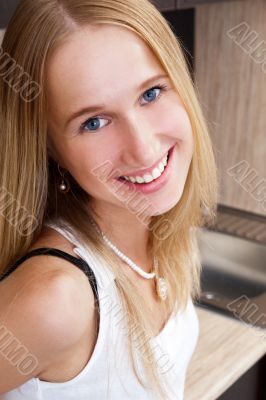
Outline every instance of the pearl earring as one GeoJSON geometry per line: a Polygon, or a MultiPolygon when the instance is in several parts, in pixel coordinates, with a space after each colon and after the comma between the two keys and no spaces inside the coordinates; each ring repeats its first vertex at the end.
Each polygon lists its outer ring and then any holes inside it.
{"type": "Polygon", "coordinates": [[[70,185],[68,181],[64,176],[67,171],[66,170],[63,174],[61,173],[59,163],[58,166],[58,170],[62,178],[60,185],[59,183],[59,188],[60,192],[65,194],[66,193],[69,191],[70,187],[70,185]]]}

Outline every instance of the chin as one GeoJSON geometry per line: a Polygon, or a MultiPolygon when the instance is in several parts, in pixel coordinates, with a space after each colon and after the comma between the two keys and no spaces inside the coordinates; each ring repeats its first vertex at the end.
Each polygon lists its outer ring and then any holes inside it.
{"type": "Polygon", "coordinates": [[[150,205],[152,206],[146,209],[148,210],[144,210],[146,211],[140,214],[149,217],[161,215],[169,211],[175,207],[179,202],[181,198],[182,194],[177,197],[173,198],[170,198],[171,201],[168,200],[164,202],[161,201],[158,205],[154,203],[150,205]]]}

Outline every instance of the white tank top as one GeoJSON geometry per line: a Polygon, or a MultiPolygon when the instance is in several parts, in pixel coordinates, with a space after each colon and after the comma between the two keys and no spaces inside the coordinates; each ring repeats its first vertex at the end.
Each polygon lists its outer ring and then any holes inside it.
{"type": "MultiPolygon", "coordinates": [[[[137,379],[131,366],[129,350],[127,346],[126,326],[122,304],[116,289],[114,274],[109,270],[104,259],[94,252],[87,246],[80,243],[73,235],[53,224],[46,224],[60,233],[74,244],[74,252],[89,264],[95,275],[98,288],[100,311],[99,331],[97,341],[92,356],[81,372],[69,381],[58,383],[43,381],[38,378],[32,378],[20,386],[0,396],[0,400],[90,400],[154,400],[158,398],[152,389],[143,388],[137,379]]],[[[185,311],[172,314],[159,335],[150,339],[156,355],[157,362],[163,377],[169,384],[169,398],[164,400],[183,400],[186,373],[188,365],[197,343],[199,332],[199,323],[193,302],[190,297],[185,311]]],[[[137,356],[138,367],[141,372],[143,367],[137,356]]]]}

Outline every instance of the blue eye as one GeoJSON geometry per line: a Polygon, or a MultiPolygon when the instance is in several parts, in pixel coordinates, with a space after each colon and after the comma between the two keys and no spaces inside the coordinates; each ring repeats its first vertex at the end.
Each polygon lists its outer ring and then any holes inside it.
{"type": "Polygon", "coordinates": [[[157,90],[161,88],[155,87],[153,88],[152,88],[145,92],[143,96],[144,96],[148,94],[149,96],[147,98],[148,100],[152,100],[156,99],[156,93],[154,92],[157,88],[157,90]]]}
{"type": "MultiPolygon", "coordinates": [[[[105,118],[101,118],[97,116],[96,116],[87,120],[83,123],[81,125],[79,129],[80,134],[84,131],[96,131],[102,128],[101,124],[98,122],[101,120],[108,120],[105,118]],[[90,125],[90,129],[85,129],[85,128],[90,125]]],[[[158,85],[147,90],[143,95],[143,96],[148,95],[147,99],[149,103],[152,102],[160,97],[163,91],[165,91],[167,87],[167,85],[158,85]],[[160,91],[159,95],[156,97],[155,91],[156,89],[160,91]]]]}
{"type": "Polygon", "coordinates": [[[102,120],[106,119],[104,118],[95,117],[85,121],[85,122],[81,127],[82,130],[87,130],[85,127],[90,126],[90,128],[88,130],[93,130],[93,131],[97,130],[101,128],[99,121],[102,120]]]}

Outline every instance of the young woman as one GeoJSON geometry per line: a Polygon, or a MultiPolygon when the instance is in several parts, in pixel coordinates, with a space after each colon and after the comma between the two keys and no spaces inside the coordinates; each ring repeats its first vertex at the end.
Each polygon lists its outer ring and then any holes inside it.
{"type": "Polygon", "coordinates": [[[187,368],[198,339],[198,320],[193,302],[198,298],[200,291],[200,261],[197,243],[197,230],[215,217],[217,197],[216,165],[209,135],[181,47],[167,22],[151,2],[144,0],[23,0],[19,4],[6,30],[0,53],[1,73],[0,86],[1,114],[0,161],[1,165],[0,268],[2,278],[0,284],[0,400],[108,399],[117,400],[182,399],[187,368]]]}

